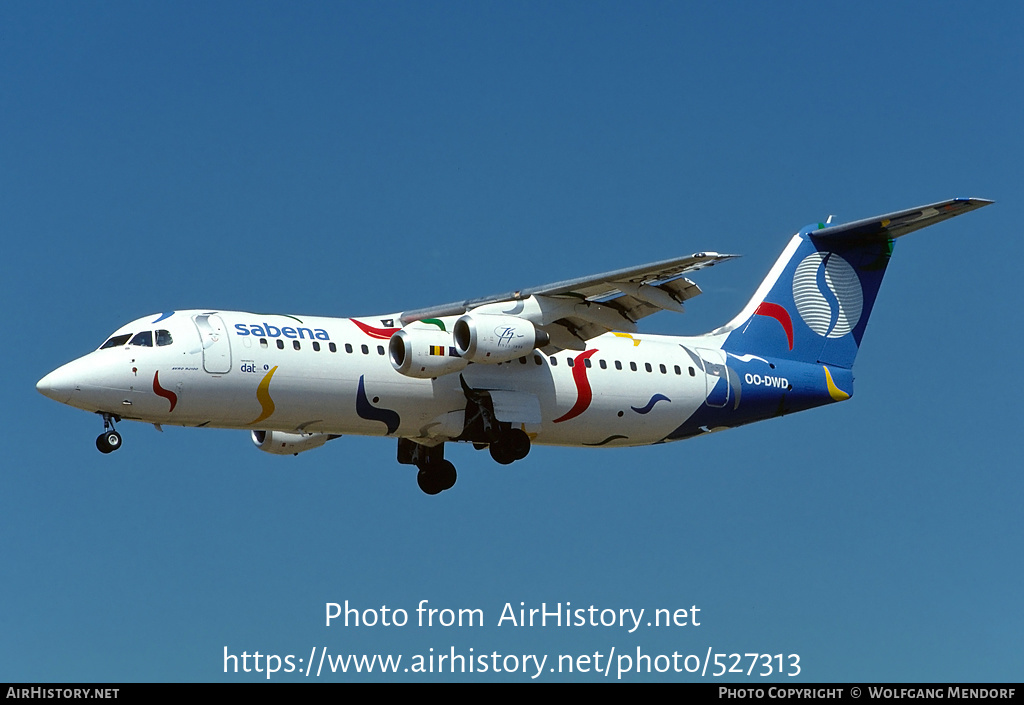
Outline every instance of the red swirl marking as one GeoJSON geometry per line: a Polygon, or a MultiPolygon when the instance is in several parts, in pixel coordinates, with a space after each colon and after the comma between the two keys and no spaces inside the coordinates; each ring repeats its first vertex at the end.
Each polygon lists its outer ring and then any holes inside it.
{"type": "Polygon", "coordinates": [[[370,326],[355,319],[348,319],[351,321],[365,333],[371,337],[378,339],[388,339],[395,333],[402,329],[398,328],[377,328],[370,326]]]}
{"type": "Polygon", "coordinates": [[[592,401],[593,396],[587,375],[587,369],[584,362],[597,352],[597,348],[583,352],[574,358],[573,379],[578,391],[578,398],[572,408],[564,415],[553,421],[553,423],[560,423],[575,418],[587,410],[592,401]]]}
{"type": "Polygon", "coordinates": [[[760,315],[776,319],[782,326],[787,336],[789,350],[793,350],[793,328],[791,319],[786,309],[782,306],[777,304],[766,302],[762,302],[755,311],[755,315],[760,315]]]}
{"type": "Polygon", "coordinates": [[[158,371],[154,373],[153,390],[155,394],[168,400],[170,403],[169,413],[173,411],[177,402],[177,395],[173,392],[164,388],[160,385],[158,377],[159,373],[158,371]]]}

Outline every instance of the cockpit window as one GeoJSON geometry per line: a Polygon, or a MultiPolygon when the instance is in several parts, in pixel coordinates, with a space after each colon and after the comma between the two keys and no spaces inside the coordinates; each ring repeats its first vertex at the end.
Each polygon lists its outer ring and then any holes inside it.
{"type": "Polygon", "coordinates": [[[127,334],[117,335],[107,340],[99,349],[104,349],[122,346],[128,341],[131,336],[131,332],[127,334]]]}
{"type": "Polygon", "coordinates": [[[156,346],[164,346],[171,345],[173,341],[171,334],[168,330],[156,330],[156,346]]]}
{"type": "Polygon", "coordinates": [[[131,340],[130,345],[136,346],[153,347],[153,340],[152,331],[144,331],[135,335],[131,340]]]}

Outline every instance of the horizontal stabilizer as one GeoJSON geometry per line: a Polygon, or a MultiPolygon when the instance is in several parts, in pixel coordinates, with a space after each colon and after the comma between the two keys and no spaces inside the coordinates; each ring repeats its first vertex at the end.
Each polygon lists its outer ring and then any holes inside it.
{"type": "Polygon", "coordinates": [[[857,240],[864,241],[894,239],[950,218],[991,204],[994,201],[978,198],[954,199],[834,226],[823,227],[809,232],[815,239],[842,240],[857,240]]]}

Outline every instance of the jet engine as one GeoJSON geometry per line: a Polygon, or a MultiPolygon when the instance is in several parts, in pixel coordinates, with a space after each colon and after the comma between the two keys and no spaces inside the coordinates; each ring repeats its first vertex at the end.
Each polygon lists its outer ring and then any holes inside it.
{"type": "Polygon", "coordinates": [[[534,326],[530,321],[514,316],[483,314],[466,314],[457,320],[453,328],[453,332],[456,351],[465,358],[475,363],[494,363],[510,361],[528,354],[534,349],[548,345],[550,341],[548,334],[534,326]]]}
{"type": "Polygon", "coordinates": [[[294,455],[324,445],[327,441],[341,436],[335,434],[313,433],[292,433],[277,431],[252,430],[251,434],[253,442],[259,450],[272,454],[285,455],[294,455]]]}
{"type": "Polygon", "coordinates": [[[392,336],[389,343],[389,357],[394,369],[404,375],[416,378],[434,378],[464,369],[469,361],[459,356],[452,345],[451,334],[438,329],[404,328],[392,336]]]}

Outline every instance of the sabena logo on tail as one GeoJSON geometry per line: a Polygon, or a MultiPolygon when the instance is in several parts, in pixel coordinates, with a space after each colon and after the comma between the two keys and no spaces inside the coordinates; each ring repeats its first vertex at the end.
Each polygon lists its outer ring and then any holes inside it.
{"type": "Polygon", "coordinates": [[[859,322],[863,308],[863,292],[858,275],[852,266],[840,256],[834,253],[815,252],[803,259],[797,267],[793,279],[793,296],[798,313],[811,330],[821,336],[838,339],[851,332],[859,322]]]}

